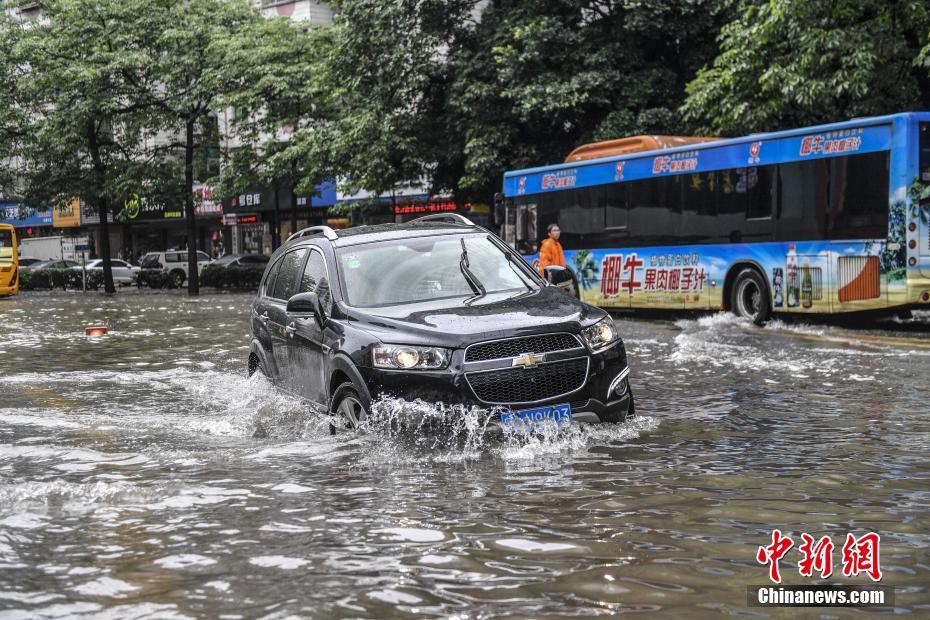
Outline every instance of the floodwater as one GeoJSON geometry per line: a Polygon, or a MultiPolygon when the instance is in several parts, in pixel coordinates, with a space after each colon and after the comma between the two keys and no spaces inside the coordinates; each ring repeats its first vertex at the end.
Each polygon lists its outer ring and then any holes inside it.
{"type": "MultiPolygon", "coordinates": [[[[666,617],[797,617],[797,610],[747,608],[746,585],[767,583],[767,569],[755,561],[757,547],[769,543],[772,529],[834,537],[834,583],[868,582],[840,576],[840,549],[847,533],[879,532],[883,584],[895,586],[895,611],[921,618],[930,613],[930,317],[860,329],[778,322],[760,329],[723,314],[692,318],[616,320],[628,344],[639,417],[621,426],[584,427],[540,437],[504,438],[484,425],[481,411],[464,412],[454,440],[414,433],[397,436],[389,423],[362,433],[336,432],[301,403],[246,375],[248,295],[208,295],[193,301],[180,294],[122,292],[114,297],[61,293],[0,300],[0,617],[228,618],[452,616],[589,617],[624,612],[655,612],[666,617]],[[110,325],[109,337],[88,339],[82,328],[99,321],[110,325]]],[[[817,583],[798,574],[796,548],[780,564],[786,583],[817,583]]],[[[807,617],[862,615],[852,610],[807,609],[807,617]]],[[[402,404],[381,403],[389,415],[402,404]]]]}

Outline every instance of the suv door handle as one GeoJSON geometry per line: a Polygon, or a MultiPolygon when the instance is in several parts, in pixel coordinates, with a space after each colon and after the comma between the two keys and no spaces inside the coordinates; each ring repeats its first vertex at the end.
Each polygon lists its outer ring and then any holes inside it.
{"type": "Polygon", "coordinates": [[[293,335],[297,330],[296,324],[292,320],[292,322],[288,324],[285,328],[289,336],[293,337],[293,335]]]}

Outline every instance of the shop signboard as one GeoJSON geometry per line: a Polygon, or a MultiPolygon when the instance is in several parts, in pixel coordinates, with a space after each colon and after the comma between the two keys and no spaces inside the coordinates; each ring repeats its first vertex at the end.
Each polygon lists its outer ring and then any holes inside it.
{"type": "Polygon", "coordinates": [[[53,207],[53,227],[58,228],[72,228],[81,226],[80,211],[80,202],[76,197],[68,201],[61,202],[53,207]]]}
{"type": "Polygon", "coordinates": [[[8,202],[0,203],[0,222],[6,223],[18,228],[51,226],[53,217],[51,209],[42,210],[31,207],[24,206],[19,203],[8,202]]]}
{"type": "MultiPolygon", "coordinates": [[[[264,188],[255,188],[223,200],[222,205],[222,212],[226,214],[248,212],[248,213],[274,211],[276,208],[285,213],[290,211],[292,207],[290,192],[283,189],[278,191],[276,196],[274,189],[264,188]]],[[[328,207],[337,203],[335,182],[326,181],[316,187],[317,193],[313,196],[299,195],[294,197],[294,206],[299,209],[328,207]]]]}
{"type": "Polygon", "coordinates": [[[455,212],[461,210],[471,210],[471,203],[466,203],[460,208],[452,199],[446,198],[438,198],[423,202],[414,202],[397,204],[393,206],[393,211],[395,215],[417,214],[418,215],[451,212],[455,212]]]}
{"type": "MultiPolygon", "coordinates": [[[[97,225],[101,222],[98,208],[81,199],[79,200],[80,216],[80,222],[82,226],[89,225],[97,225]]],[[[112,213],[107,212],[107,223],[113,223],[114,221],[112,213]]]]}
{"type": "Polygon", "coordinates": [[[124,208],[120,214],[121,221],[124,217],[126,222],[145,221],[161,221],[182,220],[184,216],[184,209],[178,208],[170,207],[161,201],[153,199],[134,193],[124,202],[124,208]]]}
{"type": "Polygon", "coordinates": [[[217,217],[222,215],[223,211],[222,202],[214,199],[214,189],[206,184],[195,184],[193,189],[194,195],[195,215],[199,217],[217,217]]]}

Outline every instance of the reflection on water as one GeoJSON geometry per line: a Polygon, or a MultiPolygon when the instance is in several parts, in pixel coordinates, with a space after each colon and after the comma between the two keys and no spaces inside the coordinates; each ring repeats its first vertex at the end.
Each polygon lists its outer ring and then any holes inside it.
{"type": "MultiPolygon", "coordinates": [[[[259,378],[245,379],[248,296],[220,295],[190,300],[181,295],[121,293],[113,299],[81,294],[30,295],[0,302],[0,614],[4,617],[233,617],[447,615],[591,616],[621,611],[659,611],[670,617],[762,614],[745,606],[745,585],[763,583],[766,573],[753,557],[772,529],[844,536],[847,531],[875,530],[882,534],[882,566],[901,612],[927,615],[930,518],[930,326],[930,319],[860,330],[776,321],[761,330],[723,314],[684,320],[617,320],[629,348],[640,417],[622,425],[554,429],[534,435],[501,435],[483,410],[438,410],[422,403],[379,402],[364,432],[330,431],[330,422],[259,378]],[[101,320],[110,326],[108,338],[87,339],[82,327],[101,320]]],[[[787,583],[804,583],[790,564],[782,564],[787,583]]]]}

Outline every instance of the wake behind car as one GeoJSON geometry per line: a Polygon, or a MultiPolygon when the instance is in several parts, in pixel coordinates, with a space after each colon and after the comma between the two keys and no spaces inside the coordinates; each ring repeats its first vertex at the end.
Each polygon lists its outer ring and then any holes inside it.
{"type": "Polygon", "coordinates": [[[355,428],[369,413],[373,399],[388,396],[454,405],[475,405],[497,411],[504,423],[514,419],[599,422],[622,422],[634,409],[624,345],[609,314],[571,297],[548,283],[494,234],[458,216],[428,216],[406,224],[388,224],[335,231],[327,227],[313,227],[294,234],[270,259],[251,311],[252,336],[248,364],[249,373],[262,372],[279,387],[313,401],[355,428]]]}

